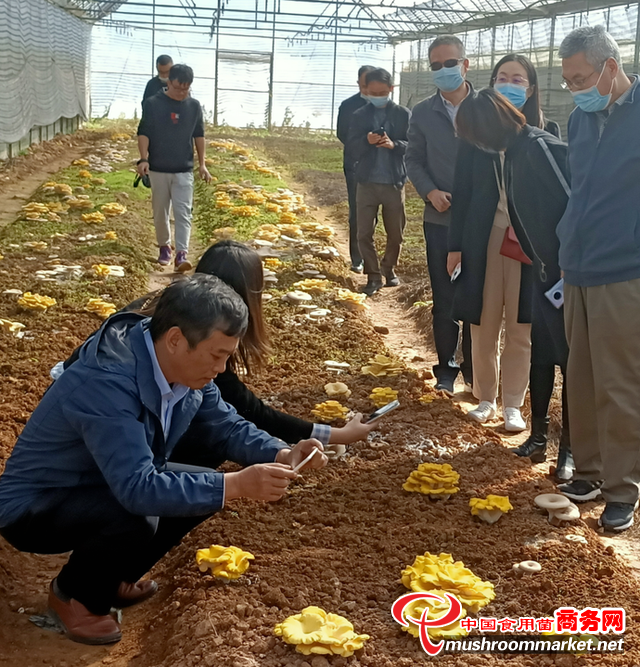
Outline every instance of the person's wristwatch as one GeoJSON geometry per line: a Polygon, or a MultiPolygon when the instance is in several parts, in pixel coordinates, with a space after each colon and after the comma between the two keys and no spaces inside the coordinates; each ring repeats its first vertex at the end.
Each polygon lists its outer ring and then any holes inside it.
{"type": "Polygon", "coordinates": [[[136,165],[140,165],[142,163],[147,163],[150,161],[147,159],[141,159],[137,161],[136,165]]]}

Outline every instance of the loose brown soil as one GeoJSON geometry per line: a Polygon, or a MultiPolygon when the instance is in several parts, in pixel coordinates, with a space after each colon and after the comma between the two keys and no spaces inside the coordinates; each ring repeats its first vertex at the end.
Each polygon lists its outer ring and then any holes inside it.
{"type": "MultiPolygon", "coordinates": [[[[558,606],[623,606],[629,615],[624,654],[589,656],[440,656],[437,663],[449,667],[508,664],[517,667],[600,665],[630,667],[640,661],[640,601],[635,580],[612,546],[605,546],[593,532],[593,519],[562,529],[553,528],[533,506],[534,495],[555,489],[550,479],[506,451],[497,433],[470,422],[456,403],[439,396],[427,405],[417,399],[430,389],[423,373],[409,369],[394,378],[361,376],[360,368],[373,354],[384,351],[387,337],[373,328],[384,323],[343,309],[325,295],[315,300],[345,321],[314,324],[275,298],[266,307],[274,350],[268,372],[249,381],[256,391],[283,410],[308,419],[313,405],[326,399],[323,384],[340,378],[354,391],[345,403],[352,411],[371,412],[370,389],[386,385],[398,390],[402,407],[384,420],[368,442],[351,446],[346,457],[317,472],[305,472],[282,501],[272,504],[237,500],[193,532],[151,572],[161,586],[158,595],[140,607],[124,612],[124,641],[110,648],[81,646],[29,624],[28,614],[45,609],[47,584],[65,558],[20,554],[0,540],[0,665],[75,667],[104,664],[120,667],[342,667],[410,667],[428,662],[417,640],[402,631],[390,616],[390,604],[404,592],[399,573],[420,554],[448,552],[496,587],[496,598],[483,613],[500,618],[551,615],[558,606]],[[273,625],[308,605],[317,605],[350,618],[358,632],[371,635],[363,650],[350,658],[305,658],[273,636],[273,625]],[[403,481],[421,461],[449,461],[461,475],[460,492],[441,504],[402,490],[403,481]],[[197,570],[194,551],[212,544],[236,545],[256,555],[247,575],[226,586],[197,570]],[[508,495],[515,509],[491,527],[475,521],[469,512],[468,498],[490,493],[508,495]],[[544,568],[538,576],[515,579],[511,564],[528,559],[538,560],[544,568]],[[324,359],[348,360],[352,367],[339,377],[325,370],[324,359]],[[569,531],[586,536],[588,545],[573,544],[564,538],[569,531]]],[[[0,334],[0,460],[7,458],[15,438],[48,384],[48,368],[68,354],[99,322],[71,305],[28,320],[34,339],[20,340],[0,334]]],[[[21,256],[3,260],[0,286],[30,287],[21,256]]],[[[327,276],[347,285],[353,283],[341,262],[316,262],[327,276]]],[[[117,305],[129,300],[137,286],[123,282],[117,305]]],[[[281,274],[279,289],[297,279],[294,265],[281,274]]],[[[134,210],[128,224],[142,224],[141,211],[134,210]]],[[[5,302],[2,312],[14,315],[5,302]]]]}

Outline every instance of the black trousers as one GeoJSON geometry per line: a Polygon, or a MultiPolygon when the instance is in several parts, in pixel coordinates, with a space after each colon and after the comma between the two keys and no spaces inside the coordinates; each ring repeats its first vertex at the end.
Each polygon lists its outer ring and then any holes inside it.
{"type": "MultiPolygon", "coordinates": [[[[553,393],[555,382],[555,365],[536,363],[535,354],[532,350],[532,361],[530,373],[530,386],[529,386],[531,405],[531,413],[533,419],[544,419],[548,416],[548,412],[550,400],[553,393]]],[[[562,426],[566,438],[569,433],[568,404],[567,400],[566,377],[566,368],[561,367],[563,377],[562,396],[562,426]]]]}
{"type": "Polygon", "coordinates": [[[447,271],[448,241],[448,226],[424,222],[424,230],[428,267],[432,291],[433,305],[432,310],[434,339],[439,363],[432,368],[437,380],[455,380],[461,369],[466,383],[471,384],[473,376],[472,369],[470,327],[468,323],[462,323],[462,350],[463,360],[460,365],[455,358],[460,339],[461,327],[459,322],[452,319],[451,315],[455,288],[447,271]]]}
{"type": "Polygon", "coordinates": [[[362,257],[358,246],[357,233],[357,204],[356,200],[357,186],[355,171],[344,169],[346,183],[348,196],[349,214],[349,246],[351,265],[356,266],[362,264],[362,257]]]}
{"type": "MultiPolygon", "coordinates": [[[[140,516],[129,513],[116,499],[106,485],[52,489],[42,497],[39,506],[16,522],[0,530],[7,541],[21,551],[44,554],[73,552],[56,579],[62,593],[79,601],[94,614],[107,615],[115,600],[121,582],[134,583],[147,572],[193,528],[211,516],[168,517],[140,516]]],[[[196,428],[188,431],[176,448],[172,461],[216,468],[221,462],[220,457],[202,445],[206,441],[196,428]]]]}

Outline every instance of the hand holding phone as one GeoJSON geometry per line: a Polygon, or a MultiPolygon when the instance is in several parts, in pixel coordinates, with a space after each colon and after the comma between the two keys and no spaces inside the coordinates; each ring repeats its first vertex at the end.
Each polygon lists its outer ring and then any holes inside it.
{"type": "Polygon", "coordinates": [[[451,282],[453,283],[460,275],[462,270],[461,265],[461,263],[458,263],[455,268],[451,276],[451,282]]]}
{"type": "Polygon", "coordinates": [[[373,412],[366,420],[365,423],[370,424],[377,420],[386,415],[400,406],[399,400],[395,400],[373,412]]]}

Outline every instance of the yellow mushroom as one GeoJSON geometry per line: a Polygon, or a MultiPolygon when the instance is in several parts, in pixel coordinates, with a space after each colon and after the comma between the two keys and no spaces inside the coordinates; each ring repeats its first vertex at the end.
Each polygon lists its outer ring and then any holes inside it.
{"type": "Polygon", "coordinates": [[[322,422],[330,422],[337,419],[344,419],[349,410],[338,402],[339,401],[329,400],[315,406],[315,408],[310,412],[322,422]]]}
{"type": "Polygon", "coordinates": [[[370,398],[377,407],[380,408],[397,399],[398,391],[394,390],[390,387],[375,387],[370,394],[370,398]]]}
{"type": "Polygon", "coordinates": [[[239,578],[246,572],[249,567],[249,561],[255,559],[254,555],[239,548],[234,546],[226,547],[219,545],[213,545],[206,549],[199,549],[196,554],[196,561],[201,572],[211,571],[214,576],[227,580],[235,580],[239,578]]]}
{"type": "Polygon", "coordinates": [[[434,500],[446,500],[459,491],[458,484],[460,476],[449,464],[423,463],[418,466],[417,470],[413,471],[403,485],[403,489],[410,492],[417,492],[425,494],[434,500]]]}
{"type": "Polygon", "coordinates": [[[476,516],[487,523],[492,524],[499,520],[501,516],[513,509],[508,497],[489,494],[485,499],[479,498],[471,498],[469,502],[472,515],[476,516]]]}
{"type": "Polygon", "coordinates": [[[111,202],[101,206],[101,210],[105,215],[110,217],[119,215],[123,214],[128,210],[125,206],[115,202],[111,202]]]}
{"type": "MultiPolygon", "coordinates": [[[[439,590],[431,590],[430,593],[441,596],[442,600],[431,599],[429,598],[416,600],[408,604],[403,611],[403,617],[406,619],[410,618],[421,619],[424,610],[428,607],[429,610],[427,618],[431,620],[440,618],[446,614],[449,610],[450,606],[449,602],[445,596],[445,591],[439,590]]],[[[467,615],[466,610],[462,609],[461,617],[453,623],[443,627],[438,627],[428,628],[428,633],[430,638],[435,641],[443,639],[459,639],[468,635],[468,631],[461,627],[460,620],[467,615]]],[[[415,637],[420,637],[420,628],[409,620],[409,626],[401,628],[415,637]]]]}
{"type": "Polygon", "coordinates": [[[351,391],[345,383],[339,382],[325,384],[324,388],[326,393],[330,398],[339,397],[347,398],[351,395],[351,391]]]}
{"type": "Polygon", "coordinates": [[[50,297],[37,294],[38,293],[25,292],[18,300],[18,305],[26,309],[38,310],[44,312],[50,307],[57,304],[56,299],[50,297]]]}
{"type": "Polygon", "coordinates": [[[369,360],[368,364],[362,367],[362,373],[378,377],[387,376],[395,376],[400,374],[403,370],[402,363],[384,355],[378,354],[369,360]]]}
{"type": "Polygon", "coordinates": [[[115,304],[107,302],[99,298],[90,298],[85,306],[84,310],[96,314],[102,318],[105,319],[117,311],[115,304]]]}

